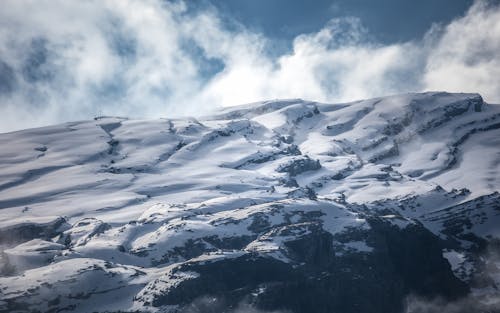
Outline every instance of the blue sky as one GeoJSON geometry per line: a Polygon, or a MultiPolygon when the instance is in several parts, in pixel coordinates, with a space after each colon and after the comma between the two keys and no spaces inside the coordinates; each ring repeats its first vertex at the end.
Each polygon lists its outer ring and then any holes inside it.
{"type": "Polygon", "coordinates": [[[276,98],[300,98],[328,102],[342,102],[397,93],[442,90],[454,92],[479,92],[489,102],[500,102],[500,0],[424,0],[418,1],[384,0],[295,1],[289,0],[194,0],[190,1],[134,0],[90,0],[86,1],[42,0],[37,1],[5,0],[0,15],[0,132],[105,115],[154,118],[205,114],[218,107],[276,98]]]}
{"type": "MultiPolygon", "coordinates": [[[[209,0],[210,4],[216,7],[223,15],[228,16],[256,32],[260,32],[271,38],[290,43],[297,35],[317,31],[332,18],[348,16],[358,17],[378,41],[388,43],[410,40],[421,37],[426,33],[433,23],[447,24],[453,19],[466,13],[467,9],[473,4],[472,0],[351,0],[317,0],[313,1],[301,0],[294,1],[286,0],[209,0]]],[[[195,0],[195,6],[200,6],[195,0]]]]}

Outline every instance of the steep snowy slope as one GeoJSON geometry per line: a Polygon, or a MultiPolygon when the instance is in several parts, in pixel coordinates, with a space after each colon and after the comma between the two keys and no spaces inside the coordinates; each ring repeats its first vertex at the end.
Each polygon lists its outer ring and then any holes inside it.
{"type": "Polygon", "coordinates": [[[500,249],[500,106],[487,104],[476,94],[423,93],[393,96],[342,104],[325,104],[300,100],[270,101],[223,109],[212,116],[196,119],[131,121],[123,118],[102,118],[0,135],[0,312],[93,312],[139,311],[144,312],[230,312],[250,307],[265,310],[287,310],[293,312],[401,312],[409,296],[452,299],[472,296],[480,306],[489,301],[490,308],[498,304],[492,297],[500,286],[500,260],[495,257],[500,249]]]}

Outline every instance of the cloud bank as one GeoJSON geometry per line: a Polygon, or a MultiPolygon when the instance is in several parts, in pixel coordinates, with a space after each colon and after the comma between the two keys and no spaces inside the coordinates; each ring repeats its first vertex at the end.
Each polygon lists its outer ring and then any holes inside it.
{"type": "Polygon", "coordinates": [[[373,41],[358,19],[353,18],[333,19],[317,32],[300,35],[294,39],[291,51],[276,56],[272,42],[261,34],[251,32],[235,22],[230,23],[213,8],[207,7],[192,10],[182,1],[168,2],[157,0],[94,0],[82,1],[44,0],[5,0],[0,13],[0,132],[78,119],[88,119],[97,115],[114,115],[136,117],[166,117],[204,114],[217,107],[278,98],[300,98],[328,102],[340,102],[403,92],[434,90],[481,93],[487,101],[500,103],[500,6],[478,0],[466,14],[447,25],[432,27],[424,38],[402,43],[383,45],[373,41]]]}

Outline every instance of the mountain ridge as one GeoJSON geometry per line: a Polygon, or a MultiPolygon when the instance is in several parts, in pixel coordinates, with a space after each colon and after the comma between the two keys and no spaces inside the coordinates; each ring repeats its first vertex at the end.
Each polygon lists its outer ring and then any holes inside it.
{"type": "Polygon", "coordinates": [[[243,312],[252,310],[302,312],[410,312],[407,300],[442,298],[452,302],[470,298],[475,307],[497,312],[500,307],[494,296],[500,285],[500,259],[495,256],[499,250],[500,199],[500,105],[486,104],[480,95],[431,92],[390,96],[339,104],[328,104],[297,99],[268,101],[223,109],[207,117],[179,119],[139,120],[109,117],[1,134],[0,171],[0,238],[1,250],[0,311],[17,312],[67,310],[77,312],[243,312]]]}

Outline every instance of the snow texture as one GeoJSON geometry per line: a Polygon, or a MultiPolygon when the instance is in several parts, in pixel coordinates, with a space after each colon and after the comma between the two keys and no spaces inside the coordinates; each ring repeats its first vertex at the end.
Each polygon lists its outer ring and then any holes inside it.
{"type": "MultiPolygon", "coordinates": [[[[400,229],[419,223],[441,238],[457,240],[457,247],[442,252],[455,273],[465,280],[472,274],[466,249],[472,244],[463,234],[471,233],[486,240],[500,237],[500,106],[485,103],[478,94],[431,93],[407,94],[340,104],[325,104],[297,99],[256,103],[223,109],[215,115],[197,119],[132,120],[110,117],[0,134],[0,298],[0,311],[65,309],[72,312],[107,311],[159,311],[152,304],[155,295],[164,292],[184,281],[198,277],[198,273],[179,270],[183,264],[209,262],[255,254],[290,263],[294,262],[287,251],[286,242],[306,236],[318,225],[332,235],[370,228],[366,215],[375,216],[400,229]]],[[[370,244],[357,238],[349,242],[335,243],[340,253],[373,253],[370,244]]]]}

